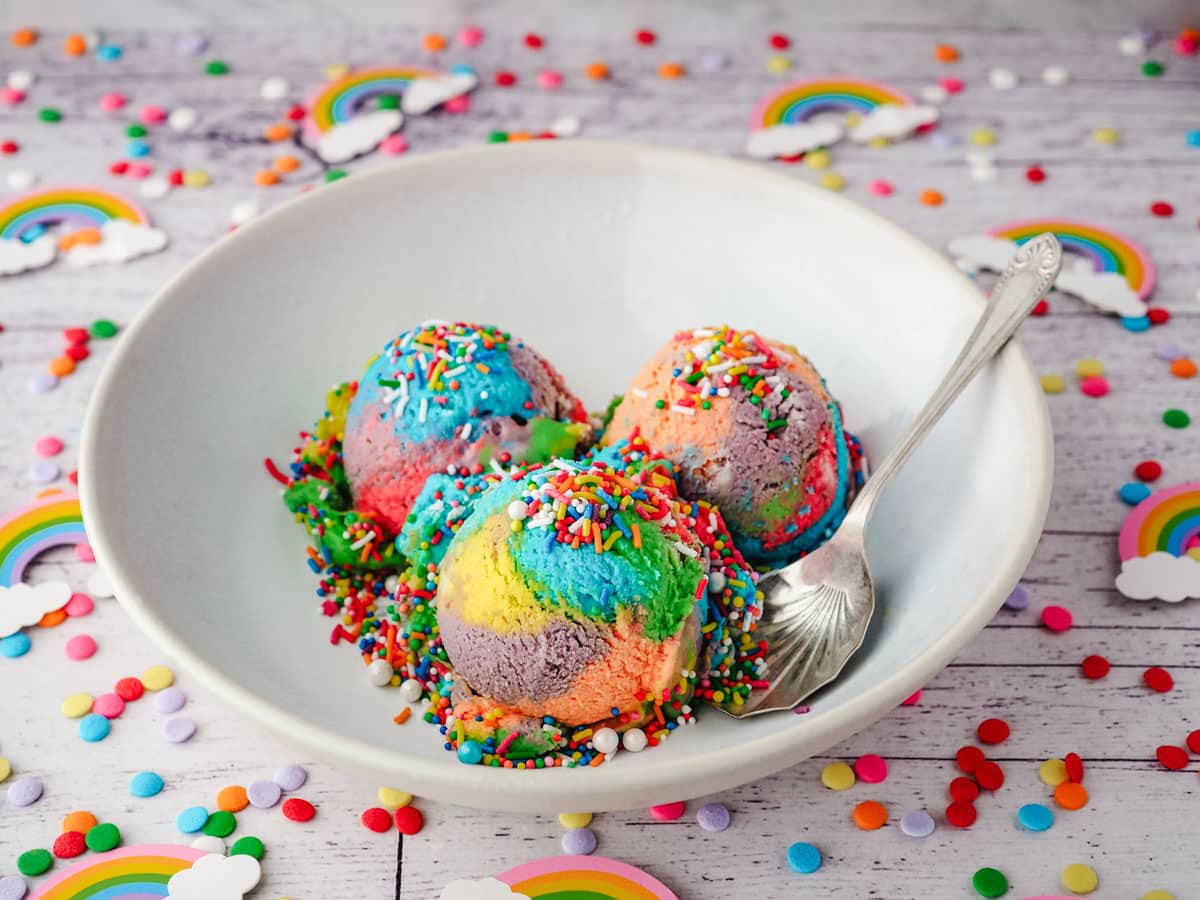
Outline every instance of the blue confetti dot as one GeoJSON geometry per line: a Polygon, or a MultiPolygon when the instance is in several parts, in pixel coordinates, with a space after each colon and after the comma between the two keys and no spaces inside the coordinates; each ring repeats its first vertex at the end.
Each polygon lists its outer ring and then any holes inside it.
{"type": "Polygon", "coordinates": [[[1188,132],[1186,136],[1186,141],[1189,146],[1200,147],[1200,129],[1195,129],[1188,132]]]}
{"type": "Polygon", "coordinates": [[[114,61],[120,59],[123,53],[123,48],[119,46],[110,44],[105,44],[97,47],[96,54],[99,59],[106,61],[114,61]]]}
{"type": "Polygon", "coordinates": [[[472,66],[465,64],[458,64],[452,67],[451,72],[453,74],[470,75],[474,76],[476,73],[472,66]]]}
{"type": "Polygon", "coordinates": [[[1140,317],[1121,317],[1121,323],[1129,332],[1143,332],[1149,329],[1151,324],[1148,316],[1140,317]]]}
{"type": "Polygon", "coordinates": [[[466,764],[473,765],[477,764],[482,760],[483,752],[481,745],[473,740],[466,740],[458,747],[457,754],[460,761],[466,764]]]}
{"type": "Polygon", "coordinates": [[[820,850],[812,844],[798,842],[791,845],[787,852],[788,862],[793,871],[800,874],[810,874],[817,871],[822,865],[822,856],[820,850]]]}
{"type": "Polygon", "coordinates": [[[110,721],[103,715],[92,713],[81,718],[78,728],[80,737],[85,741],[91,743],[102,741],[107,737],[111,729],[110,721]]]}
{"type": "Polygon", "coordinates": [[[1130,482],[1121,486],[1117,493],[1121,500],[1131,506],[1135,506],[1151,495],[1151,491],[1150,487],[1143,483],[1137,482],[1130,482]]]}
{"type": "Polygon", "coordinates": [[[1019,825],[1028,831],[1039,832],[1045,831],[1053,825],[1054,819],[1053,812],[1043,804],[1032,803],[1020,806],[1017,817],[1019,825]]]}
{"type": "Polygon", "coordinates": [[[31,644],[30,638],[23,632],[18,632],[0,640],[0,656],[7,658],[18,658],[24,655],[30,650],[31,644]]]}
{"type": "Polygon", "coordinates": [[[208,820],[209,814],[206,808],[201,806],[195,806],[183,810],[177,817],[176,824],[179,831],[185,834],[190,834],[198,832],[204,827],[208,820]]]}
{"type": "Polygon", "coordinates": [[[143,771],[134,776],[130,784],[130,791],[133,796],[141,798],[147,798],[155,796],[163,790],[164,782],[161,776],[151,771],[143,771]]]}
{"type": "Polygon", "coordinates": [[[132,158],[141,158],[150,154],[151,150],[150,145],[144,141],[139,139],[135,139],[128,142],[126,149],[126,155],[132,158]]]}

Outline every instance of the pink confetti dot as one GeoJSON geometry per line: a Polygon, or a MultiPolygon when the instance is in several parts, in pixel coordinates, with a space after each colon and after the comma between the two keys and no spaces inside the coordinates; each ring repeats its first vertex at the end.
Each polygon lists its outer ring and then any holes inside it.
{"type": "Polygon", "coordinates": [[[894,193],[894,188],[890,181],[879,179],[869,181],[868,190],[873,194],[879,196],[888,196],[894,193]]]}
{"type": "Polygon", "coordinates": [[[75,544],[74,551],[75,555],[78,560],[84,562],[95,562],[95,557],[94,552],[90,544],[85,543],[75,544]]]}
{"type": "Polygon", "coordinates": [[[407,141],[403,135],[395,134],[388,137],[381,142],[379,146],[380,152],[386,155],[396,155],[404,153],[408,150],[408,145],[407,141]]]}
{"type": "Polygon", "coordinates": [[[106,693],[95,698],[93,705],[93,712],[103,716],[108,719],[113,719],[119,717],[123,712],[125,708],[125,701],[120,696],[115,693],[106,693]]]}
{"type": "Polygon", "coordinates": [[[94,603],[89,595],[82,593],[73,593],[64,609],[66,613],[69,617],[80,617],[88,615],[94,611],[94,603]]]}
{"type": "Polygon", "coordinates": [[[102,95],[99,101],[100,108],[105,111],[114,111],[122,108],[127,104],[127,99],[125,95],[117,92],[109,92],[102,95]]]}
{"type": "Polygon", "coordinates": [[[467,112],[470,107],[470,99],[468,95],[463,95],[452,98],[444,103],[442,109],[448,113],[459,114],[467,112]]]}
{"type": "Polygon", "coordinates": [[[921,697],[922,690],[920,688],[902,702],[901,706],[912,706],[917,705],[921,697]]]}
{"type": "Polygon", "coordinates": [[[1043,624],[1050,630],[1056,632],[1064,632],[1072,626],[1073,618],[1069,610],[1060,606],[1053,605],[1043,608],[1041,615],[1043,624]]]}
{"type": "Polygon", "coordinates": [[[95,640],[89,635],[81,634],[70,638],[65,645],[65,652],[67,657],[72,660],[79,661],[85,660],[93,656],[97,648],[95,640]]]}
{"type": "Polygon", "coordinates": [[[886,762],[881,756],[874,754],[866,754],[856,761],[854,768],[859,779],[867,783],[881,783],[887,778],[888,770],[886,762]]]}
{"type": "Polygon", "coordinates": [[[964,88],[965,84],[961,79],[949,77],[945,77],[938,80],[941,87],[951,94],[956,94],[961,92],[964,88]]]}
{"type": "Polygon", "coordinates": [[[457,39],[462,46],[469,47],[476,47],[481,43],[484,37],[484,31],[477,27],[468,26],[463,28],[459,31],[457,39]]]}
{"type": "Polygon", "coordinates": [[[685,811],[685,805],[683,801],[651,806],[649,810],[651,817],[658,821],[673,821],[681,818],[685,811]]]}
{"type": "Polygon", "coordinates": [[[142,123],[148,125],[158,124],[164,122],[167,118],[167,112],[162,106],[156,105],[146,105],[140,111],[139,118],[142,123]]]}
{"type": "Polygon", "coordinates": [[[563,80],[562,73],[557,70],[544,70],[538,73],[536,80],[538,86],[544,89],[556,89],[562,86],[563,80]]]}
{"type": "Polygon", "coordinates": [[[0,86],[0,103],[9,106],[15,106],[21,103],[25,100],[25,95],[22,91],[6,86],[0,86]]]}
{"type": "Polygon", "coordinates": [[[1108,394],[1110,389],[1107,380],[1102,376],[1088,376],[1081,379],[1079,387],[1082,393],[1088,396],[1096,398],[1102,397],[1108,394]]]}
{"type": "Polygon", "coordinates": [[[126,174],[129,178],[136,179],[142,179],[150,175],[153,170],[151,166],[143,163],[135,163],[129,163],[126,174]]]}
{"type": "Polygon", "coordinates": [[[34,451],[38,456],[45,457],[55,456],[63,450],[63,444],[61,440],[53,436],[43,436],[36,441],[34,445],[34,451]]]}

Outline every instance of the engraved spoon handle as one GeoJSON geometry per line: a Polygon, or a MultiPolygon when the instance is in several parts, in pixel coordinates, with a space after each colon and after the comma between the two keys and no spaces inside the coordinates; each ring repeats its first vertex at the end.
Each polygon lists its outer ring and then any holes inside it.
{"type": "Polygon", "coordinates": [[[1020,245],[992,291],[991,298],[972,333],[941,383],[901,439],[869,477],[848,512],[847,522],[865,530],[877,500],[892,478],[909,459],[920,443],[966,386],[992,357],[1001,350],[1039,299],[1049,290],[1060,270],[1062,262],[1062,248],[1054,234],[1044,233],[1020,245]]]}

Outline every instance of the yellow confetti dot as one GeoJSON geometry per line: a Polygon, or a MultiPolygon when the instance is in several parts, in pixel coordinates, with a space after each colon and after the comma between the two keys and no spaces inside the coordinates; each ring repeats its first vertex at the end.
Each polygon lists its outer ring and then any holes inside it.
{"type": "Polygon", "coordinates": [[[819,182],[821,186],[829,190],[835,191],[839,191],[843,189],[845,185],[845,178],[836,172],[824,172],[820,177],[819,182]]]}
{"type": "Polygon", "coordinates": [[[92,710],[94,700],[93,696],[87,693],[82,692],[71,695],[62,702],[61,709],[64,716],[74,719],[86,715],[92,710]]]}
{"type": "Polygon", "coordinates": [[[766,62],[766,67],[769,72],[775,74],[781,74],[791,70],[793,63],[789,56],[781,54],[769,56],[766,62]]]}
{"type": "Polygon", "coordinates": [[[888,147],[891,143],[890,139],[885,136],[880,135],[873,138],[869,141],[867,146],[872,149],[882,149],[888,147]]]}
{"type": "Polygon", "coordinates": [[[1200,561],[1200,547],[1195,547],[1187,550],[1187,556],[1200,561]]]}
{"type": "Polygon", "coordinates": [[[857,780],[853,770],[848,764],[841,762],[829,763],[822,771],[821,776],[822,784],[827,788],[837,791],[845,791],[854,785],[857,780]]]}
{"type": "Polygon", "coordinates": [[[183,183],[186,187],[197,189],[207,187],[211,181],[210,176],[206,170],[192,169],[184,172],[182,177],[183,183]]]}
{"type": "Polygon", "coordinates": [[[141,680],[146,689],[152,691],[158,691],[171,686],[174,682],[174,674],[167,666],[152,666],[142,673],[141,680]]]}
{"type": "Polygon", "coordinates": [[[862,122],[862,115],[858,113],[853,112],[847,114],[844,119],[845,125],[849,128],[853,128],[862,122]]]}
{"type": "Polygon", "coordinates": [[[1051,758],[1043,762],[1039,768],[1039,778],[1044,784],[1055,787],[1066,781],[1068,777],[1064,760],[1057,758],[1051,758]]]}
{"type": "Polygon", "coordinates": [[[334,80],[342,78],[350,72],[350,68],[347,64],[341,63],[324,66],[323,71],[323,75],[328,80],[334,80]]]}
{"type": "Polygon", "coordinates": [[[1098,885],[1098,877],[1094,870],[1085,864],[1070,864],[1063,870],[1061,878],[1063,886],[1074,894],[1088,894],[1095,890],[1098,885]]]}
{"type": "Polygon", "coordinates": [[[1175,900],[1174,895],[1167,891],[1161,890],[1152,890],[1147,892],[1142,896],[1141,900],[1175,900]]]}
{"type": "Polygon", "coordinates": [[[1077,375],[1081,378],[1087,377],[1100,376],[1104,374],[1104,368],[1103,364],[1099,359],[1091,358],[1086,358],[1077,362],[1075,369],[1077,375]]]}
{"type": "Polygon", "coordinates": [[[971,132],[970,137],[971,143],[980,146],[990,146],[995,144],[996,140],[995,132],[989,129],[977,129],[971,132]]]}
{"type": "Polygon", "coordinates": [[[11,765],[8,759],[0,756],[0,783],[3,783],[11,775],[11,765]]]}
{"type": "Polygon", "coordinates": [[[380,787],[378,791],[378,798],[382,807],[391,811],[407,806],[411,803],[413,798],[411,794],[387,787],[380,787]]]}
{"type": "Polygon", "coordinates": [[[1045,374],[1041,376],[1041,383],[1044,393],[1049,394],[1055,394],[1063,392],[1065,388],[1065,381],[1060,375],[1054,374],[1045,374]]]}
{"type": "Polygon", "coordinates": [[[560,823],[564,828],[571,829],[576,829],[583,828],[590,824],[593,817],[592,813],[561,813],[558,817],[560,823]]]}
{"type": "Polygon", "coordinates": [[[805,155],[804,160],[805,165],[813,169],[820,170],[827,169],[831,163],[831,156],[828,151],[818,149],[809,152],[805,155]]]}
{"type": "Polygon", "coordinates": [[[1118,130],[1110,127],[1099,127],[1094,130],[1093,134],[1093,138],[1096,142],[1110,145],[1118,143],[1120,139],[1120,134],[1118,130]]]}

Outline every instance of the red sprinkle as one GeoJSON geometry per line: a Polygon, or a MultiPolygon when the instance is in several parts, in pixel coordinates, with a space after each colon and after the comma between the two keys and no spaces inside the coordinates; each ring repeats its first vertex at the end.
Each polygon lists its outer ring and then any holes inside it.
{"type": "Polygon", "coordinates": [[[416,834],[423,828],[424,822],[423,816],[418,809],[410,805],[405,807],[398,808],[395,812],[395,821],[397,829],[403,834],[411,836],[416,834]]]}
{"type": "Polygon", "coordinates": [[[61,859],[67,859],[77,857],[84,853],[87,848],[84,834],[77,831],[67,831],[58,836],[51,847],[54,856],[61,859]]]}
{"type": "Polygon", "coordinates": [[[290,798],[283,803],[282,807],[282,811],[285,817],[292,821],[299,822],[306,822],[311,820],[316,814],[316,809],[312,804],[301,798],[290,798]]]}
{"type": "Polygon", "coordinates": [[[1098,655],[1090,655],[1081,662],[1081,669],[1084,676],[1089,679],[1095,680],[1103,678],[1110,672],[1110,664],[1105,657],[1098,655]]]}
{"type": "Polygon", "coordinates": [[[119,680],[115,686],[114,691],[123,701],[130,702],[138,700],[144,695],[145,689],[144,685],[139,678],[131,677],[127,677],[119,680]]]}
{"type": "Polygon", "coordinates": [[[986,760],[977,767],[975,775],[980,787],[990,791],[997,791],[1004,783],[1004,774],[1002,768],[995,762],[986,760]]]}
{"type": "Polygon", "coordinates": [[[1060,633],[1066,631],[1071,627],[1073,619],[1071,613],[1062,606],[1051,605],[1044,608],[1041,615],[1042,622],[1051,631],[1060,633]]]}
{"type": "Polygon", "coordinates": [[[180,169],[174,169],[169,172],[167,177],[169,183],[173,186],[181,186],[183,183],[183,171],[180,169]]]}
{"type": "Polygon", "coordinates": [[[531,49],[541,49],[544,45],[544,40],[540,35],[531,32],[524,35],[523,40],[524,45],[531,49]]]}
{"type": "Polygon", "coordinates": [[[640,44],[649,46],[655,44],[657,37],[654,31],[642,29],[635,32],[635,41],[640,44]]]}
{"type": "Polygon", "coordinates": [[[1143,481],[1151,482],[1157,480],[1162,474],[1162,467],[1157,461],[1151,460],[1145,460],[1136,465],[1133,472],[1137,478],[1143,481]]]}
{"type": "Polygon", "coordinates": [[[1174,209],[1172,205],[1164,201],[1156,201],[1151,204],[1150,211],[1153,215],[1161,217],[1171,217],[1174,213],[1174,209]]]}
{"type": "Polygon", "coordinates": [[[129,167],[128,162],[121,160],[123,161],[118,161],[110,165],[109,170],[111,174],[118,175],[122,175],[126,173],[129,167]]]}
{"type": "Polygon", "coordinates": [[[952,800],[958,803],[965,803],[969,804],[977,798],[979,794],[979,788],[975,781],[962,775],[953,779],[949,785],[949,793],[952,800]]]}
{"type": "Polygon", "coordinates": [[[1043,298],[1034,306],[1029,315],[1038,316],[1045,316],[1049,311],[1049,305],[1047,300],[1043,298]]]}
{"type": "Polygon", "coordinates": [[[1143,674],[1143,678],[1146,684],[1155,691],[1160,693],[1164,693],[1171,690],[1173,686],[1173,679],[1168,671],[1160,667],[1152,667],[1145,670],[1143,674]]]}
{"type": "Polygon", "coordinates": [[[1147,317],[1150,321],[1152,325],[1158,325],[1165,324],[1170,318],[1170,312],[1164,308],[1158,307],[1152,307],[1147,310],[1147,317]]]}
{"type": "Polygon", "coordinates": [[[277,467],[273,460],[268,457],[264,459],[264,465],[269,474],[276,480],[285,485],[288,483],[288,479],[277,467]]]}
{"type": "Polygon", "coordinates": [[[89,333],[85,328],[71,327],[63,330],[63,335],[68,344],[86,344],[90,339],[89,333]]]}
{"type": "Polygon", "coordinates": [[[382,808],[376,807],[367,809],[362,813],[361,818],[362,824],[369,830],[378,833],[385,833],[392,827],[392,815],[386,810],[382,808]]]}
{"type": "Polygon", "coordinates": [[[945,813],[947,822],[956,828],[969,828],[975,821],[977,817],[977,812],[974,806],[968,802],[953,802],[947,808],[945,813]]]}
{"type": "Polygon", "coordinates": [[[1087,376],[1082,378],[1079,385],[1081,392],[1087,396],[1097,398],[1102,397],[1108,394],[1110,390],[1109,384],[1103,376],[1087,376]]]}
{"type": "Polygon", "coordinates": [[[978,768],[985,760],[985,756],[982,750],[973,746],[964,746],[957,751],[956,756],[956,762],[961,771],[967,774],[972,774],[976,772],[978,768]]]}
{"type": "Polygon", "coordinates": [[[1160,764],[1168,770],[1181,770],[1187,767],[1189,760],[1187,751],[1182,748],[1171,745],[1161,745],[1156,750],[1156,756],[1160,764]]]}
{"type": "Polygon", "coordinates": [[[785,35],[781,33],[775,33],[770,35],[768,41],[770,46],[775,49],[780,50],[788,49],[791,45],[790,39],[785,35]]]}
{"type": "Polygon", "coordinates": [[[1029,167],[1025,173],[1025,178],[1032,183],[1039,183],[1044,182],[1046,178],[1046,174],[1040,166],[1035,165],[1029,167]]]}
{"type": "Polygon", "coordinates": [[[19,143],[10,140],[0,143],[0,153],[7,155],[18,153],[19,148],[19,143]]]}
{"type": "Polygon", "coordinates": [[[1187,735],[1186,742],[1187,747],[1193,752],[1200,753],[1200,729],[1196,729],[1187,735]]]}
{"type": "Polygon", "coordinates": [[[1000,744],[1010,736],[1010,728],[1004,720],[997,718],[989,718],[980,723],[977,730],[977,735],[984,744],[1000,744]]]}
{"type": "Polygon", "coordinates": [[[1084,775],[1084,768],[1082,758],[1077,754],[1072,752],[1067,754],[1064,758],[1064,763],[1068,780],[1074,783],[1082,783],[1084,775]]]}
{"type": "Polygon", "coordinates": [[[64,351],[64,355],[77,362],[81,361],[89,356],[90,352],[86,345],[80,344],[67,346],[64,351]]]}
{"type": "Polygon", "coordinates": [[[305,118],[307,113],[304,107],[298,104],[290,107],[286,114],[286,118],[292,121],[299,121],[305,118]]]}
{"type": "Polygon", "coordinates": [[[517,76],[511,72],[505,70],[501,70],[496,73],[494,77],[494,82],[497,86],[504,87],[509,87],[514,86],[517,82],[517,76]]]}

